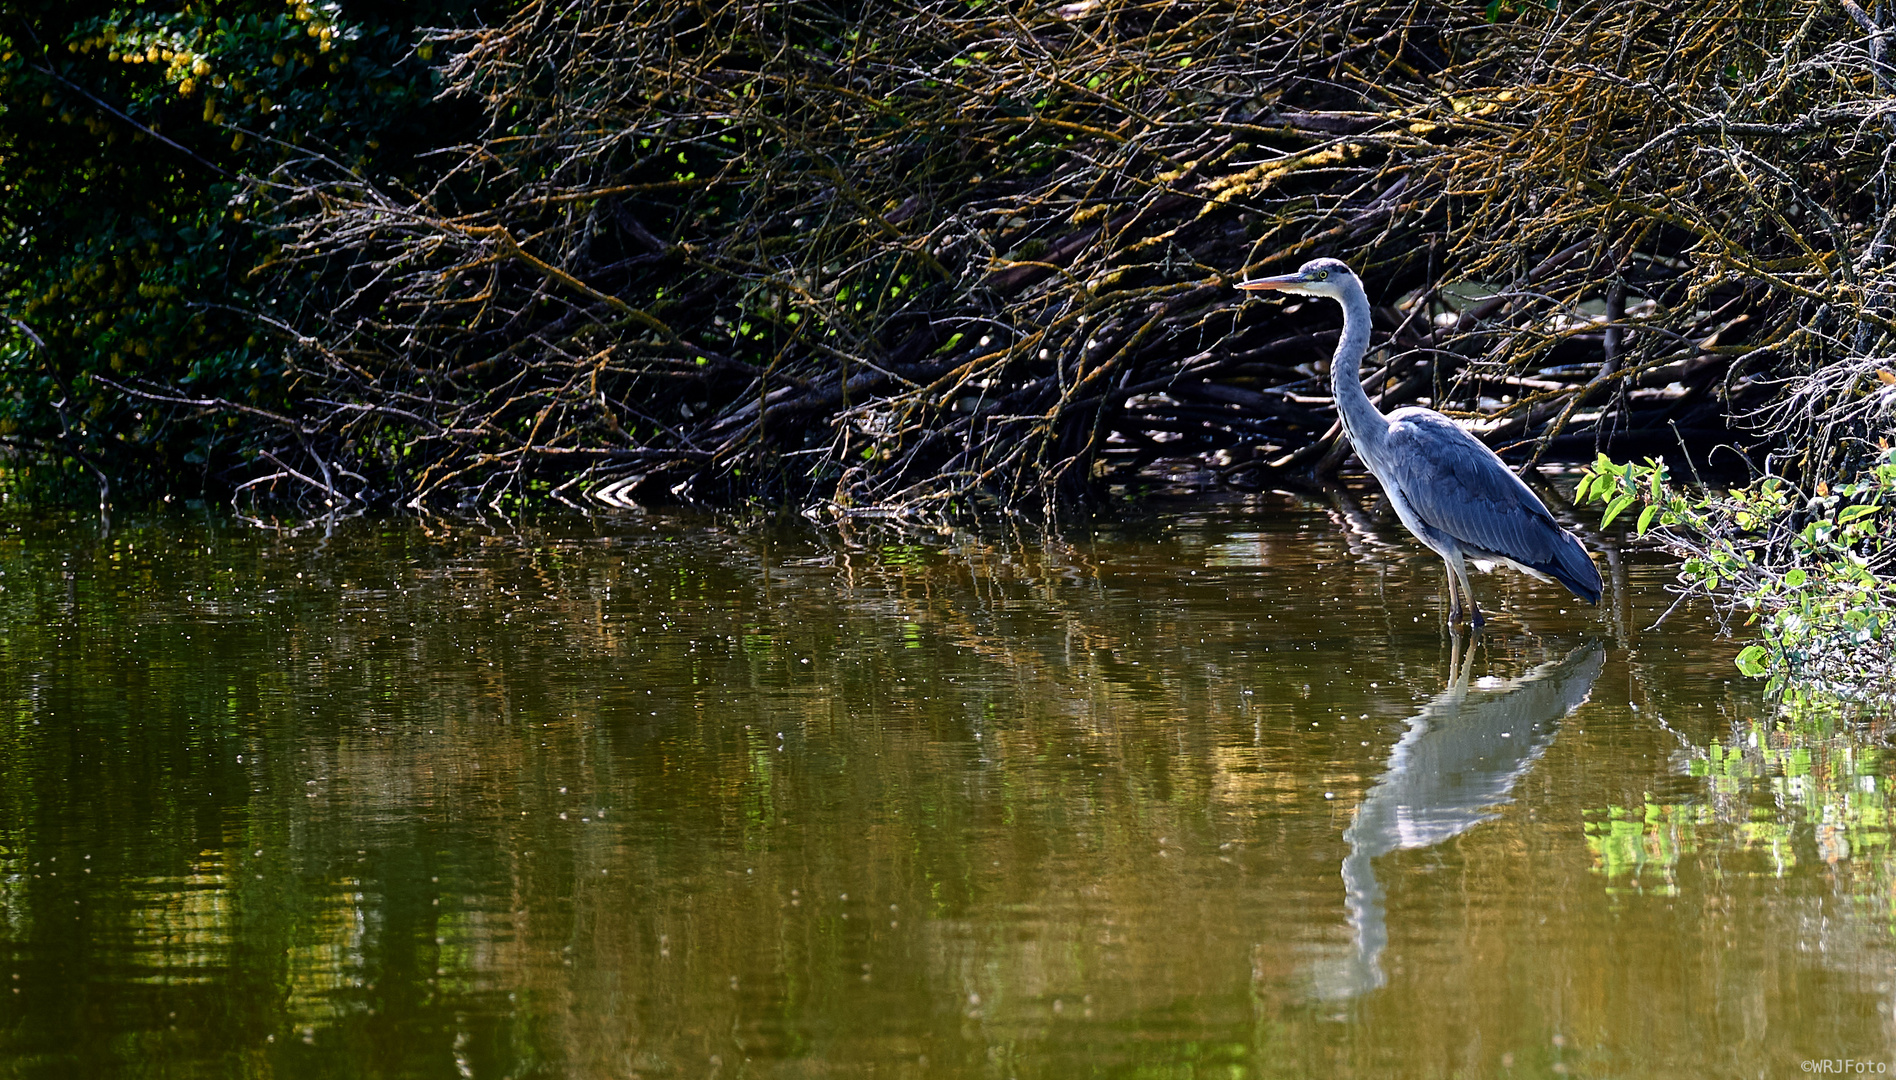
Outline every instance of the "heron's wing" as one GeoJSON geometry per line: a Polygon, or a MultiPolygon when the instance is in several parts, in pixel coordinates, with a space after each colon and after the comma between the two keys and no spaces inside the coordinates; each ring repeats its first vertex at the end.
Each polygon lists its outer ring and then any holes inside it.
{"type": "Polygon", "coordinates": [[[1561,528],[1538,497],[1488,448],[1444,416],[1429,410],[1405,409],[1393,414],[1384,450],[1386,480],[1394,484],[1413,513],[1423,524],[1453,539],[1473,555],[1488,554],[1502,556],[1555,578],[1590,602],[1597,602],[1601,587],[1598,571],[1577,540],[1561,528]]]}

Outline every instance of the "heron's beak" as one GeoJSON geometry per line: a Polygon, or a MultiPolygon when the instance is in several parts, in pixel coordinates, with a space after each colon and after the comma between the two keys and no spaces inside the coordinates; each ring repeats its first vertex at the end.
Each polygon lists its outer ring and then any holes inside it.
{"type": "Polygon", "coordinates": [[[1251,279],[1240,282],[1235,285],[1237,289],[1251,291],[1282,290],[1292,290],[1304,283],[1302,276],[1299,272],[1276,276],[1251,279]]]}

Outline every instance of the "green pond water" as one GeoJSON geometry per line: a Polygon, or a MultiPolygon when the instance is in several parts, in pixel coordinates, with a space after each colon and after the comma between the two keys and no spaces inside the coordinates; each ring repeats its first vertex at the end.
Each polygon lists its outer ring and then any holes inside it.
{"type": "Polygon", "coordinates": [[[1739,646],[1689,607],[1647,630],[1671,603],[1668,566],[1638,552],[1606,559],[1609,599],[1597,610],[1514,574],[1476,580],[1491,626],[1467,641],[1446,632],[1442,566],[1392,524],[1343,505],[1263,495],[1036,535],[723,527],[711,519],[658,513],[530,522],[355,520],[287,536],[185,515],[101,530],[85,519],[0,521],[0,1075],[55,1077],[1785,1077],[1845,1069],[1884,1074],[1896,1058],[1896,859],[1889,849],[1890,731],[1861,719],[1775,708],[1730,663],[1739,646]]]}

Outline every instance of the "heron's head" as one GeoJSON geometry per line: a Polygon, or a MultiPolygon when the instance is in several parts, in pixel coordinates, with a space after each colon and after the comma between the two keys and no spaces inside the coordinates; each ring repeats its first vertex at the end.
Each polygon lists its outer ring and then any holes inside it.
{"type": "Polygon", "coordinates": [[[1264,291],[1268,290],[1338,299],[1349,285],[1354,284],[1360,289],[1360,283],[1346,264],[1334,258],[1319,258],[1306,263],[1293,273],[1277,276],[1252,279],[1237,283],[1236,288],[1251,291],[1264,291]]]}

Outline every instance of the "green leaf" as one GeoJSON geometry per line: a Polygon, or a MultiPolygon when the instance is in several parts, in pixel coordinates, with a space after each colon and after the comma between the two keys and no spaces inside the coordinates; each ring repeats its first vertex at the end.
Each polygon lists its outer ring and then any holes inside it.
{"type": "Polygon", "coordinates": [[[1635,501],[1635,497],[1630,492],[1618,496],[1610,503],[1602,518],[1602,528],[1609,526],[1616,517],[1635,501]]]}
{"type": "Polygon", "coordinates": [[[1643,537],[1653,517],[1659,508],[1657,504],[1649,504],[1642,510],[1637,521],[1637,534],[1643,537]]]}
{"type": "Polygon", "coordinates": [[[1794,568],[1785,573],[1783,580],[1786,587],[1791,588],[1800,588],[1807,582],[1807,572],[1801,568],[1794,568]]]}
{"type": "Polygon", "coordinates": [[[1875,504],[1858,504],[1847,507],[1838,515],[1837,520],[1839,524],[1843,524],[1858,520],[1876,513],[1881,507],[1875,504]]]}
{"type": "Polygon", "coordinates": [[[1763,661],[1767,652],[1764,646],[1757,644],[1752,644],[1743,649],[1734,660],[1735,665],[1741,673],[1749,677],[1758,677],[1766,674],[1767,669],[1763,661]]]}

